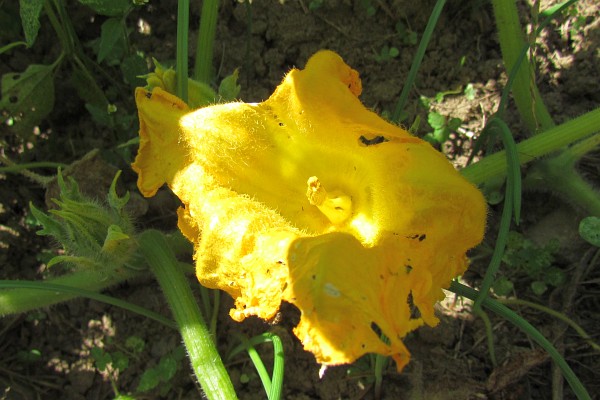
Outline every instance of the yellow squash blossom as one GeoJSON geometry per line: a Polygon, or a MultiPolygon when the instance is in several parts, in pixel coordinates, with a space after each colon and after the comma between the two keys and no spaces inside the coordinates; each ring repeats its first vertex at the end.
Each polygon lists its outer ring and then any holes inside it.
{"type": "Polygon", "coordinates": [[[139,174],[138,187],[145,196],[151,196],[166,182],[183,203],[178,212],[180,230],[194,243],[197,277],[204,286],[226,290],[236,301],[229,315],[238,322],[251,315],[266,319],[274,318],[283,300],[296,305],[302,314],[295,332],[307,350],[315,354],[317,361],[328,366],[352,362],[369,351],[394,357],[400,371],[411,357],[401,339],[421,324],[436,325],[433,305],[443,297],[442,288],[467,267],[465,252],[482,241],[487,211],[483,195],[454,169],[444,156],[428,144],[366,109],[358,99],[362,89],[358,73],[332,51],[320,51],[310,58],[304,70],[291,70],[269,99],[259,104],[231,103],[190,110],[183,101],[159,88],[135,91],[140,121],[140,149],[132,168],[139,174]]]}

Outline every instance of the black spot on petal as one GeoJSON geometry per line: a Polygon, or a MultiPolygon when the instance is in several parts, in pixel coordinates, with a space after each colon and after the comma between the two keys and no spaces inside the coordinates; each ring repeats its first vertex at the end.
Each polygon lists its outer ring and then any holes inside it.
{"type": "Polygon", "coordinates": [[[412,290],[407,297],[407,302],[410,309],[410,319],[419,319],[421,316],[420,310],[418,308],[414,303],[413,295],[412,294],[412,290]]]}
{"type": "Polygon", "coordinates": [[[359,138],[360,145],[369,146],[380,144],[389,141],[385,136],[379,135],[369,138],[363,135],[362,134],[359,138]]]}

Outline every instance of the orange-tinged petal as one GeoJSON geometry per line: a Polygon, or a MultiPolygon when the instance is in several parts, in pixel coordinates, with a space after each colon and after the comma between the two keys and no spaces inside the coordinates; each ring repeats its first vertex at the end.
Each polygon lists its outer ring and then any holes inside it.
{"type": "MultiPolygon", "coordinates": [[[[390,281],[386,276],[388,267],[395,268],[384,248],[365,249],[360,242],[350,234],[336,232],[314,237],[297,239],[292,244],[288,255],[290,283],[285,292],[284,299],[298,307],[302,312],[300,323],[294,330],[306,349],[315,354],[318,362],[332,365],[352,362],[367,352],[374,352],[386,355],[396,355],[407,361],[410,355],[400,339],[409,331],[422,324],[419,320],[409,321],[410,310],[407,302],[402,303],[392,311],[404,315],[406,321],[401,332],[397,331],[381,311],[386,304],[386,287],[390,281]]],[[[410,288],[408,277],[394,295],[398,298],[407,298],[410,288]]]]}
{"type": "Polygon", "coordinates": [[[401,338],[424,323],[435,326],[434,304],[443,297],[442,289],[467,268],[466,251],[481,242],[485,228],[486,206],[482,194],[459,174],[439,151],[400,128],[387,122],[363,106],[357,98],[362,89],[359,75],[334,52],[320,51],[309,60],[304,70],[291,70],[269,99],[259,104],[236,103],[222,104],[191,111],[179,99],[157,88],[151,94],[140,89],[136,94],[140,119],[140,150],[133,167],[139,174],[138,185],[144,195],[153,195],[165,181],[184,204],[178,212],[180,230],[194,243],[198,279],[203,285],[227,291],[237,302],[230,315],[239,322],[252,314],[268,320],[276,314],[282,300],[295,304],[303,315],[295,331],[307,350],[313,351],[319,362],[333,365],[352,361],[369,351],[393,356],[400,370],[411,357],[401,338]]]}
{"type": "Polygon", "coordinates": [[[180,99],[159,88],[155,88],[151,94],[142,88],[137,88],[135,93],[140,125],[140,145],[136,159],[132,167],[138,174],[138,187],[143,195],[149,197],[154,195],[160,186],[171,181],[175,173],[185,165],[187,153],[184,146],[180,146],[178,125],[180,117],[189,111],[187,105],[180,99]]]}

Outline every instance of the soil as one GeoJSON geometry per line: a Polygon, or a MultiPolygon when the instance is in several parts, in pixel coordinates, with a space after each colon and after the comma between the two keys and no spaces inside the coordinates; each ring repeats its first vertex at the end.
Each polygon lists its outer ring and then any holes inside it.
{"type": "MultiPolygon", "coordinates": [[[[364,105],[386,115],[393,110],[417,48],[409,33],[422,33],[435,1],[377,0],[330,0],[311,11],[312,0],[289,0],[284,2],[255,0],[251,5],[227,0],[220,5],[214,60],[218,80],[240,67],[241,99],[250,102],[265,100],[291,67],[302,67],[310,55],[323,47],[336,51],[362,76],[364,105]],[[382,61],[379,56],[384,45],[397,48],[400,54],[382,61]]],[[[2,399],[111,399],[119,393],[134,393],[144,371],[182,344],[177,332],[142,317],[96,301],[79,299],[23,315],[8,315],[0,319],[0,383],[2,399]],[[129,368],[112,376],[95,368],[89,350],[96,345],[110,352],[123,351],[128,337],[137,335],[147,343],[144,351],[130,360],[129,368]]],[[[559,398],[575,398],[545,354],[509,322],[490,314],[498,365],[490,361],[483,321],[470,315],[468,302],[450,295],[438,308],[442,322],[437,328],[422,328],[405,338],[412,355],[411,364],[399,375],[390,362],[384,371],[381,399],[551,399],[553,387],[559,398]]],[[[497,108],[506,75],[502,63],[491,5],[488,1],[447,2],[419,71],[403,124],[410,126],[417,116],[422,121],[416,134],[424,135],[432,130],[426,123],[429,110],[461,119],[461,128],[443,148],[458,167],[464,164],[471,142],[497,108]],[[419,98],[450,91],[441,101],[425,108],[419,98]],[[469,83],[476,91],[472,98],[463,93],[469,83]]],[[[69,164],[97,147],[103,167],[85,167],[76,178],[89,194],[102,197],[107,185],[99,176],[112,177],[115,168],[123,169],[122,184],[135,194],[135,174],[127,167],[132,155],[116,147],[137,135],[133,122],[128,129],[103,127],[93,121],[67,80],[69,69],[61,69],[56,79],[56,105],[35,139],[22,140],[11,136],[7,127],[2,127],[3,154],[16,162],[57,161],[69,164]]],[[[566,272],[566,283],[537,297],[528,288],[532,281],[525,276],[513,275],[517,297],[540,303],[569,315],[598,342],[600,329],[600,270],[593,263],[595,250],[580,239],[577,233],[578,222],[586,213],[547,193],[525,192],[522,222],[516,229],[538,244],[558,238],[560,245],[552,264],[566,272]]],[[[536,46],[537,84],[557,124],[600,106],[600,5],[591,0],[580,0],[570,14],[560,18],[544,30],[536,46]]],[[[217,339],[222,355],[237,344],[235,334],[253,335],[273,330],[283,338],[285,353],[284,399],[376,399],[369,356],[352,365],[329,368],[321,379],[313,355],[306,353],[291,331],[299,316],[292,306],[284,306],[280,323],[271,325],[252,318],[239,325],[227,316],[233,302],[224,295],[220,307],[217,339]]],[[[2,279],[42,279],[53,274],[44,264],[56,250],[52,242],[35,234],[28,203],[44,208],[46,191],[37,183],[18,174],[0,174],[0,260],[2,279]]],[[[176,1],[152,1],[128,15],[132,47],[163,62],[175,59],[176,1]],[[151,28],[150,34],[141,33],[142,21],[151,28]]],[[[556,345],[594,398],[600,398],[600,357],[583,338],[551,316],[524,307],[520,312],[556,345]]],[[[17,48],[0,56],[0,73],[23,71],[29,64],[51,63],[61,51],[47,18],[42,16],[41,34],[32,49],[17,48]]],[[[139,226],[175,230],[177,202],[165,188],[154,200],[133,196],[139,226]]],[[[157,283],[150,276],[130,281],[105,293],[170,316],[157,283]]],[[[191,399],[203,396],[186,361],[182,361],[170,383],[135,398],[191,399]]],[[[239,355],[226,363],[240,399],[267,398],[249,358],[239,355]]],[[[485,271],[498,227],[501,206],[490,205],[487,240],[472,252],[472,266],[465,278],[476,287],[485,271]]],[[[68,11],[83,44],[98,37],[105,18],[82,6],[74,6],[68,11]]],[[[527,136],[515,109],[510,107],[506,120],[518,139],[527,136]]],[[[122,110],[135,115],[130,87],[114,97],[122,110]]],[[[598,179],[598,157],[587,157],[582,163],[587,177],[598,179]]],[[[190,49],[195,49],[200,6],[193,4],[190,49]]],[[[521,2],[522,23],[531,28],[530,3],[521,2]]],[[[2,41],[19,40],[19,28],[7,27],[2,41]]],[[[273,350],[263,344],[258,351],[269,366],[273,350]]],[[[14,5],[1,2],[4,15],[16,15],[14,5]]],[[[542,10],[559,1],[542,1],[542,10]]],[[[51,175],[52,169],[35,171],[51,175]]]]}

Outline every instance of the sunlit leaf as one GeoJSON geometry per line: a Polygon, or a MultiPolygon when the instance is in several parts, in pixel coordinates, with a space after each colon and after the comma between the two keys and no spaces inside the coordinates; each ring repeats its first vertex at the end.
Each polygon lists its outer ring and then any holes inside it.
{"type": "Polygon", "coordinates": [[[427,120],[431,127],[435,129],[439,129],[443,128],[446,124],[446,117],[436,112],[429,112],[427,120]]]}
{"type": "Polygon", "coordinates": [[[240,94],[241,87],[238,83],[239,74],[239,70],[235,68],[234,72],[223,79],[220,84],[218,92],[219,95],[223,101],[233,101],[238,98],[239,92],[240,94]]]}

